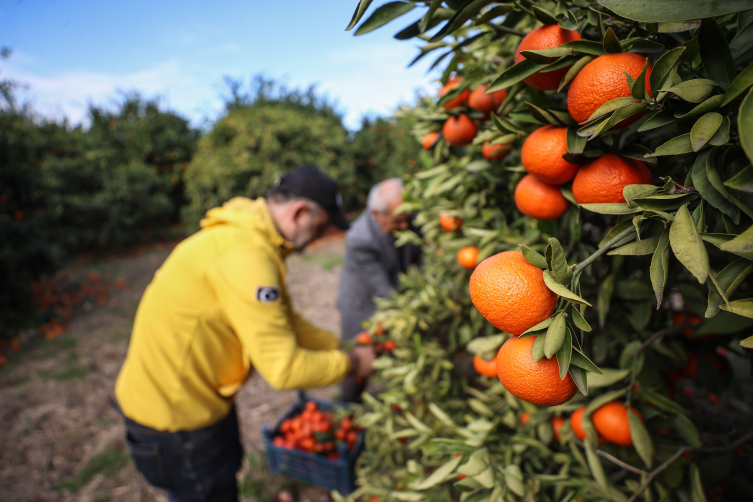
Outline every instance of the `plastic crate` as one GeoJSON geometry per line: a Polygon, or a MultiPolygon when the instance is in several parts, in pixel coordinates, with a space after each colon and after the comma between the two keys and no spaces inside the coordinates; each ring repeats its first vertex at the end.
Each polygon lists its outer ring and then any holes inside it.
{"type": "Polygon", "coordinates": [[[327,411],[333,408],[349,408],[348,404],[335,401],[327,401],[314,398],[307,398],[303,392],[299,392],[297,401],[278,421],[272,429],[265,422],[262,426],[263,437],[271,472],[282,474],[298,479],[313,485],[336,490],[343,495],[348,495],[355,490],[354,479],[355,463],[364,446],[364,434],[360,433],[352,451],[344,442],[338,443],[338,451],[341,457],[337,460],[331,460],[324,456],[302,450],[285,448],[274,445],[273,438],[278,432],[282,421],[304,412],[305,402],[310,401],[316,402],[320,410],[327,411]]]}

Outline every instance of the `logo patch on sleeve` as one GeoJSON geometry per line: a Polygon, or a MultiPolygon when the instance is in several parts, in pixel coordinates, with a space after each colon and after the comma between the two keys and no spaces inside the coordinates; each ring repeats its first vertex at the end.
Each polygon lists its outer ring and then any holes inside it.
{"type": "Polygon", "coordinates": [[[257,286],[257,290],[256,294],[257,300],[263,303],[271,303],[279,299],[280,295],[280,291],[279,287],[261,286],[257,286]]]}

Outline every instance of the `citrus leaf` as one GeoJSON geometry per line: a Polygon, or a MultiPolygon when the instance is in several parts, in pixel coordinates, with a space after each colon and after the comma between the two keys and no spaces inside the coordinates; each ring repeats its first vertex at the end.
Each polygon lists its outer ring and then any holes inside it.
{"type": "Polygon", "coordinates": [[[520,53],[522,55],[526,58],[538,64],[547,65],[558,61],[563,57],[575,55],[576,53],[573,49],[569,49],[565,47],[556,47],[558,48],[533,50],[525,50],[520,53]]]}
{"type": "Polygon", "coordinates": [[[708,177],[710,171],[707,167],[708,163],[713,161],[714,149],[702,151],[697,157],[691,170],[694,186],[701,196],[714,207],[731,218],[737,225],[740,220],[740,212],[739,208],[719,191],[715,185],[708,177]]]}
{"type": "Polygon", "coordinates": [[[535,16],[539,21],[545,25],[558,24],[558,21],[554,14],[550,13],[550,12],[535,5],[533,5],[532,10],[535,16]]]}
{"type": "Polygon", "coordinates": [[[608,53],[617,53],[622,52],[622,48],[619,40],[615,34],[611,27],[606,30],[603,40],[603,44],[604,50],[608,53]]]}
{"type": "Polygon", "coordinates": [[[412,10],[416,6],[410,3],[399,1],[395,1],[383,5],[376,9],[368,19],[362,23],[356,31],[355,36],[363,35],[383,26],[412,10]]]}
{"type": "Polygon", "coordinates": [[[590,372],[588,374],[588,385],[592,388],[608,387],[624,379],[631,373],[631,369],[625,369],[621,370],[608,368],[601,368],[602,374],[590,372]]]}
{"type": "Polygon", "coordinates": [[[572,366],[572,362],[569,369],[569,372],[571,376],[578,389],[584,396],[588,396],[588,382],[587,378],[588,372],[581,368],[572,366]]]}
{"type": "Polygon", "coordinates": [[[634,204],[644,209],[649,210],[667,211],[675,209],[697,198],[697,194],[691,193],[684,194],[680,193],[673,194],[668,194],[656,195],[648,197],[637,197],[632,200],[634,204]]]}
{"type": "Polygon", "coordinates": [[[667,92],[673,93],[686,101],[694,103],[700,103],[707,99],[717,85],[714,81],[705,79],[694,79],[682,82],[669,88],[667,92]]]}
{"type": "Polygon", "coordinates": [[[605,103],[598,108],[585,122],[589,122],[598,118],[606,115],[614,111],[627,105],[635,102],[635,98],[629,97],[619,97],[611,100],[605,103]]]}
{"type": "Polygon", "coordinates": [[[690,139],[693,151],[699,151],[714,135],[722,124],[723,118],[721,114],[714,112],[710,112],[699,118],[693,126],[690,133],[690,139]]]}
{"type": "Polygon", "coordinates": [[[724,185],[733,189],[749,193],[753,193],[753,166],[749,165],[732,178],[726,181],[724,185]]]}
{"type": "Polygon", "coordinates": [[[753,336],[750,336],[740,342],[740,345],[746,348],[750,348],[753,349],[753,336]]]}
{"type": "Polygon", "coordinates": [[[667,227],[661,235],[658,243],[651,260],[650,269],[650,276],[657,303],[657,309],[659,309],[662,302],[664,289],[668,276],[668,271],[669,257],[667,247],[669,243],[669,230],[667,227]]]}
{"type": "Polygon", "coordinates": [[[678,211],[673,222],[670,227],[669,238],[671,247],[673,252],[678,259],[695,277],[702,284],[706,281],[708,274],[709,261],[706,250],[690,214],[687,205],[683,205],[678,211]]]}
{"type": "Polygon", "coordinates": [[[572,279],[572,269],[568,266],[566,257],[559,241],[555,238],[549,238],[546,250],[546,260],[549,268],[559,283],[566,284],[572,279]]]}
{"type": "Polygon", "coordinates": [[[487,87],[487,93],[507,88],[540,71],[541,69],[546,68],[547,65],[541,65],[527,59],[525,59],[505,70],[487,87]]]}
{"type": "MultiPolygon", "coordinates": [[[[725,106],[741,95],[753,86],[753,64],[751,64],[740,73],[731,83],[728,88],[720,105],[721,106],[725,106]]],[[[749,27],[751,31],[753,34],[753,27],[749,27]]]]}
{"type": "Polygon", "coordinates": [[[544,343],[544,354],[546,358],[551,359],[554,354],[563,346],[566,335],[566,319],[563,312],[559,312],[554,318],[546,333],[544,343]]]}
{"type": "Polygon", "coordinates": [[[707,498],[706,498],[702,480],[698,466],[694,463],[692,463],[690,468],[691,502],[707,502],[707,498]]]}
{"type": "Polygon", "coordinates": [[[621,44],[624,52],[625,51],[636,53],[656,53],[661,52],[665,49],[664,45],[657,42],[639,37],[629,39],[623,40],[622,39],[621,44]]]}
{"type": "Polygon", "coordinates": [[[521,251],[525,258],[528,263],[536,267],[543,269],[547,269],[547,263],[546,258],[539,253],[533,250],[526,245],[520,244],[521,251]]]}
{"type": "Polygon", "coordinates": [[[563,380],[567,377],[570,365],[572,354],[573,345],[572,342],[572,334],[569,329],[568,329],[562,345],[556,354],[559,369],[560,379],[563,380]]]}
{"type": "Polygon", "coordinates": [[[543,275],[544,281],[549,289],[559,296],[572,303],[583,304],[590,306],[592,305],[558,282],[555,278],[548,270],[544,270],[543,275]]]}
{"type": "Polygon", "coordinates": [[[655,90],[656,93],[662,86],[682,54],[686,48],[684,47],[679,47],[667,52],[658,59],[653,66],[652,72],[649,80],[651,89],[655,90]]]}
{"type": "Polygon", "coordinates": [[[657,248],[660,238],[661,237],[657,236],[629,243],[616,249],[609,251],[607,255],[620,255],[639,256],[653,254],[657,248]]]}
{"type": "Polygon", "coordinates": [[[738,130],[741,144],[749,160],[753,163],[753,88],[747,94],[740,107],[738,117],[738,130]]]}
{"type": "Polygon", "coordinates": [[[701,447],[700,439],[696,427],[688,417],[682,414],[678,414],[675,419],[675,425],[682,438],[691,446],[695,448],[701,447]]]}
{"type": "Polygon", "coordinates": [[[545,335],[541,335],[536,337],[532,346],[531,351],[531,356],[533,360],[537,362],[541,360],[544,356],[544,349],[545,335]]]}
{"type": "Polygon", "coordinates": [[[658,159],[651,157],[646,159],[644,155],[652,153],[650,149],[642,145],[637,144],[633,143],[624,146],[620,151],[620,155],[630,158],[653,164],[658,163],[658,159]]]}
{"type": "Polygon", "coordinates": [[[703,66],[710,78],[720,85],[726,90],[729,86],[736,76],[735,65],[723,31],[714,19],[702,19],[699,35],[700,54],[703,66]]]}
{"type": "Polygon", "coordinates": [[[566,136],[568,152],[572,154],[582,154],[587,144],[587,138],[582,137],[577,134],[577,127],[568,127],[566,136]]]}
{"type": "Polygon", "coordinates": [[[350,31],[358,22],[362,17],[372,2],[374,0],[360,0],[358,4],[350,22],[345,31],[350,31]]]}
{"type": "Polygon", "coordinates": [[[679,21],[717,17],[753,9],[753,3],[749,0],[727,0],[720,2],[710,2],[705,0],[600,0],[597,2],[620,16],[637,21],[651,23],[679,21]]]}
{"type": "Polygon", "coordinates": [[[431,19],[426,27],[422,30],[420,25],[423,21],[423,17],[405,28],[392,37],[398,40],[408,40],[421,34],[428,29],[434,28],[436,26],[444,20],[451,18],[454,13],[454,11],[446,9],[439,9],[431,19]]]}
{"type": "Polygon", "coordinates": [[[429,28],[429,24],[432,20],[436,11],[441,7],[442,0],[433,0],[429,8],[419,22],[418,28],[420,33],[426,32],[429,28]]]}
{"type": "Polygon", "coordinates": [[[738,28],[739,30],[737,34],[730,43],[730,51],[735,62],[738,66],[746,63],[753,59],[753,55],[750,51],[753,47],[753,25],[748,25],[744,26],[740,23],[744,22],[742,13],[738,18],[738,28]]]}
{"type": "Polygon", "coordinates": [[[460,456],[452,459],[436,469],[432,474],[421,482],[413,483],[411,484],[411,488],[415,490],[426,490],[444,481],[449,475],[453,473],[464,457],[460,456]]]}
{"type": "Polygon", "coordinates": [[[577,18],[575,16],[570,10],[566,10],[566,14],[558,14],[557,17],[561,19],[559,22],[559,26],[567,30],[571,30],[572,31],[577,30],[578,26],[577,18]]]}
{"type": "Polygon", "coordinates": [[[753,318],[753,299],[743,299],[741,300],[737,300],[730,302],[729,306],[723,304],[720,306],[721,310],[727,311],[744,317],[753,318]]]}
{"type": "Polygon", "coordinates": [[[571,360],[571,364],[579,367],[590,372],[593,372],[601,374],[601,370],[577,348],[573,347],[573,350],[571,360]]]}
{"type": "Polygon", "coordinates": [[[643,69],[630,88],[632,96],[636,99],[643,101],[646,97],[646,74],[648,66],[648,59],[644,64],[643,69]]]}
{"type": "Polygon", "coordinates": [[[528,102],[526,102],[532,116],[537,120],[543,124],[549,124],[557,126],[564,126],[565,124],[560,121],[557,117],[549,112],[549,111],[532,104],[528,102]]]}
{"type": "Polygon", "coordinates": [[[725,95],[714,95],[694,107],[683,108],[675,112],[674,115],[677,118],[685,118],[698,115],[701,115],[710,111],[714,111],[718,109],[725,95]]]}
{"type": "Polygon", "coordinates": [[[454,32],[475,15],[484,7],[492,2],[492,0],[471,0],[463,3],[462,7],[456,10],[455,14],[453,16],[428,42],[436,42],[443,39],[446,36],[454,32]]]}
{"type": "Polygon", "coordinates": [[[525,496],[525,488],[523,475],[519,466],[515,464],[509,464],[504,469],[505,482],[510,491],[521,497],[525,496]]]}
{"type": "Polygon", "coordinates": [[[591,445],[590,440],[587,439],[584,444],[588,463],[592,475],[599,487],[607,491],[609,487],[605,472],[599,458],[594,451],[594,449],[591,445]]]}
{"type": "Polygon", "coordinates": [[[631,208],[625,203],[593,203],[591,204],[582,204],[579,206],[586,210],[602,214],[617,215],[631,214],[644,211],[640,208],[631,208]]]}
{"type": "Polygon", "coordinates": [[[629,207],[636,207],[636,204],[633,203],[633,199],[653,196],[658,190],[660,188],[653,185],[643,184],[635,184],[631,185],[628,185],[623,188],[623,195],[629,207]]]}
{"type": "Polygon", "coordinates": [[[670,124],[676,121],[676,119],[671,111],[661,111],[657,112],[651,116],[638,128],[638,132],[641,132],[650,130],[670,124]]]}
{"type": "Polygon", "coordinates": [[[646,155],[646,157],[653,157],[671,155],[677,155],[694,152],[692,146],[689,133],[687,133],[673,138],[656,148],[656,151],[652,154],[646,155]]]}
{"type": "Polygon", "coordinates": [[[609,274],[600,284],[597,300],[597,309],[600,327],[604,326],[607,315],[609,311],[611,299],[614,289],[614,282],[615,278],[613,274],[609,274]]]}
{"type": "Polygon", "coordinates": [[[591,327],[580,312],[578,308],[573,306],[571,309],[572,315],[572,320],[576,327],[584,331],[589,332],[593,329],[591,327]]]}
{"type": "Polygon", "coordinates": [[[652,467],[654,451],[654,447],[651,438],[642,421],[632,409],[628,407],[627,411],[631,437],[634,446],[638,454],[649,469],[652,467]]]}
{"type": "Polygon", "coordinates": [[[731,122],[728,116],[723,116],[722,122],[720,126],[712,137],[709,141],[709,144],[716,146],[721,146],[727,143],[730,138],[729,134],[731,122]]]}
{"type": "Polygon", "coordinates": [[[577,76],[578,72],[590,62],[594,59],[590,56],[584,56],[569,68],[567,72],[560,83],[558,89],[558,93],[577,76]]]}

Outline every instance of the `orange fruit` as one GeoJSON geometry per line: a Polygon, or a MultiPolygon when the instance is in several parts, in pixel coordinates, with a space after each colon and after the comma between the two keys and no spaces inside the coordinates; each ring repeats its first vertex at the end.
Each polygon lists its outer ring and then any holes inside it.
{"type": "MultiPolygon", "coordinates": [[[[526,58],[519,52],[527,50],[539,50],[555,48],[563,44],[574,41],[581,40],[581,37],[577,31],[567,30],[555,24],[538,27],[526,35],[521,41],[516,51],[514,61],[516,64],[526,58]]],[[[543,90],[556,90],[570,67],[568,67],[549,72],[540,72],[523,80],[526,84],[536,89],[543,90]]]]}
{"type": "Polygon", "coordinates": [[[560,440],[560,431],[565,421],[565,419],[561,417],[554,417],[551,419],[551,423],[555,440],[558,441],[560,440]]]}
{"type": "Polygon", "coordinates": [[[509,155],[511,143],[507,144],[491,144],[488,140],[482,144],[482,154],[486,159],[491,160],[498,160],[503,158],[509,155]]]}
{"type": "Polygon", "coordinates": [[[631,159],[612,153],[608,153],[586,164],[578,170],[572,185],[573,195],[579,204],[594,203],[626,203],[623,193],[624,186],[634,184],[652,184],[650,172],[642,161],[631,159]]]}
{"type": "MultiPolygon", "coordinates": [[[[459,95],[445,103],[443,107],[448,110],[465,105],[468,101],[470,94],[470,90],[465,88],[459,95]]],[[[448,80],[446,84],[441,87],[439,93],[440,97],[444,96],[462,83],[462,78],[458,77],[453,77],[448,80]]]]}
{"type": "Polygon", "coordinates": [[[459,264],[463,267],[467,269],[472,270],[476,267],[479,253],[478,247],[474,246],[468,246],[460,249],[457,254],[456,258],[459,264]]]}
{"type": "Polygon", "coordinates": [[[463,114],[459,114],[461,115],[449,117],[445,122],[442,130],[445,138],[453,147],[462,147],[471,144],[477,133],[478,128],[474,120],[463,114]]]}
{"type": "Polygon", "coordinates": [[[514,194],[515,203],[521,213],[533,218],[540,220],[551,220],[559,218],[566,212],[570,205],[569,201],[564,197],[558,187],[544,182],[532,175],[528,174],[522,178],[516,187],[514,194]]]}
{"type": "Polygon", "coordinates": [[[361,345],[368,345],[372,343],[372,340],[370,335],[366,332],[360,332],[356,337],[356,342],[361,345]]]}
{"type": "MultiPolygon", "coordinates": [[[[624,72],[626,72],[634,79],[638,78],[647,59],[639,54],[623,52],[599,56],[582,68],[570,85],[567,97],[567,106],[571,116],[579,123],[586,122],[599,107],[615,98],[632,96],[624,72]]],[[[646,90],[649,96],[653,96],[650,87],[650,77],[652,66],[649,62],[645,77],[646,90]]],[[[638,119],[640,115],[636,115],[619,123],[616,127],[625,127],[638,119]]]]}
{"type": "MultiPolygon", "coordinates": [[[[726,358],[723,357],[716,354],[711,355],[707,354],[701,354],[700,357],[702,357],[711,364],[714,369],[719,373],[725,373],[730,368],[726,358]]],[[[688,361],[682,371],[687,376],[693,379],[697,379],[697,366],[699,358],[699,354],[695,353],[690,353],[687,357],[688,361]]]]}
{"type": "Polygon", "coordinates": [[[507,96],[507,91],[503,89],[490,93],[486,93],[487,85],[481,84],[473,90],[468,99],[468,106],[481,112],[488,118],[491,112],[496,111],[507,96]]]}
{"type": "Polygon", "coordinates": [[[542,270],[528,263],[520,251],[506,251],[487,258],[476,267],[470,279],[469,288],[472,301],[479,311],[492,325],[505,332],[518,335],[547,318],[554,312],[558,296],[545,285],[542,270]]]}
{"type": "Polygon", "coordinates": [[[439,137],[439,132],[432,132],[425,135],[422,141],[422,148],[426,150],[430,150],[439,137]]]}
{"type": "Polygon", "coordinates": [[[537,129],[527,137],[521,150],[521,162],[528,172],[543,181],[550,184],[561,184],[571,180],[576,175],[579,165],[567,161],[561,156],[568,152],[567,145],[567,128],[548,125],[537,129]]]}
{"type": "Polygon", "coordinates": [[[384,342],[384,349],[391,352],[395,350],[397,346],[395,341],[393,340],[388,340],[384,342]]]}
{"type": "Polygon", "coordinates": [[[544,358],[537,362],[532,359],[531,352],[535,337],[519,338],[515,336],[505,342],[498,353],[497,358],[497,366],[498,378],[508,391],[518,398],[531,403],[544,406],[553,406],[562,404],[570,400],[577,391],[577,387],[569,373],[563,381],[559,375],[559,366],[555,356],[550,359],[544,358]]]}
{"type": "MultiPolygon", "coordinates": [[[[627,410],[623,404],[616,401],[613,401],[602,406],[593,412],[591,416],[592,421],[598,433],[605,439],[610,442],[620,445],[629,446],[633,444],[630,432],[627,410]]],[[[632,411],[643,421],[643,417],[636,409],[631,407],[632,411]]]]}
{"type": "MultiPolygon", "coordinates": [[[[688,316],[687,314],[678,312],[673,315],[673,325],[677,325],[685,323],[689,323],[694,325],[699,323],[703,320],[700,316],[692,315],[688,316]]],[[[690,338],[694,332],[694,328],[686,328],[688,329],[681,330],[680,334],[686,338],[690,338]]],[[[707,340],[715,337],[715,334],[702,335],[704,336],[693,337],[693,340],[700,341],[707,340]]]]}
{"type": "Polygon", "coordinates": [[[440,227],[446,231],[455,231],[460,229],[462,225],[462,219],[455,217],[442,214],[439,217],[440,227]]]}
{"type": "Polygon", "coordinates": [[[491,378],[497,377],[496,362],[496,358],[494,358],[490,361],[485,360],[480,355],[475,355],[473,361],[473,365],[475,370],[481,375],[491,378]]]}
{"type": "Polygon", "coordinates": [[[587,436],[582,426],[582,416],[586,408],[585,406],[576,410],[571,414],[570,419],[571,428],[576,436],[583,441],[587,436]]]}
{"type": "Polygon", "coordinates": [[[527,423],[530,418],[530,413],[526,412],[524,412],[520,417],[519,419],[521,426],[525,427],[527,423]]]}

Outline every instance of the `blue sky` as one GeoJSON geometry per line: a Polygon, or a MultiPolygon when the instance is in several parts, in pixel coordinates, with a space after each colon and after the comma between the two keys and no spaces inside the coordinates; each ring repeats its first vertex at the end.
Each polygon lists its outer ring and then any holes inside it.
{"type": "MultiPolygon", "coordinates": [[[[13,49],[12,58],[0,62],[0,77],[13,78],[30,86],[20,96],[41,113],[58,119],[65,115],[75,123],[84,118],[88,101],[101,105],[113,104],[120,92],[137,90],[149,97],[159,97],[164,105],[190,118],[195,125],[216,118],[221,109],[225,75],[248,82],[254,74],[262,74],[292,87],[304,88],[316,83],[318,90],[338,103],[349,128],[357,128],[363,114],[387,115],[402,102],[412,102],[417,90],[434,91],[438,74],[426,74],[431,58],[406,68],[418,52],[416,41],[396,41],[391,36],[422,14],[419,10],[372,33],[357,37],[344,31],[358,0],[276,1],[123,1],[0,0],[0,45],[13,49]]],[[[376,1],[366,16],[385,1],[376,1]]]]}

